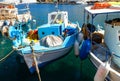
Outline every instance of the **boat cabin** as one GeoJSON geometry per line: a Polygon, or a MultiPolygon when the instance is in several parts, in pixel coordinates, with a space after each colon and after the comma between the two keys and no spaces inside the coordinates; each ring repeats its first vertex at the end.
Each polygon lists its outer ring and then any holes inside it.
{"type": "Polygon", "coordinates": [[[68,24],[68,13],[65,11],[59,11],[61,12],[57,11],[59,12],[53,12],[48,14],[48,24],[53,24],[58,23],[59,24],[64,23],[65,24],[65,28],[68,24]]]}

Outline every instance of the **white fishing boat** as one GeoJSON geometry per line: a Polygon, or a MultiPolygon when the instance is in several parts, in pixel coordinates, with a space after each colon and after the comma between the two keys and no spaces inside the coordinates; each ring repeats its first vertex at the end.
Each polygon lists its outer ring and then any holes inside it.
{"type": "MultiPolygon", "coordinates": [[[[120,19],[119,15],[116,13],[120,13],[120,11],[119,7],[114,7],[112,6],[104,8],[93,9],[93,6],[88,6],[90,7],[85,7],[85,13],[84,18],[85,20],[86,18],[86,14],[90,16],[91,18],[91,22],[92,26],[86,25],[84,25],[83,30],[87,30],[86,31],[82,31],[84,36],[86,36],[86,40],[84,37],[84,40],[86,44],[86,46],[82,43],[80,48],[80,58],[82,57],[81,53],[85,53],[86,55],[86,51],[89,52],[90,56],[90,58],[91,62],[95,65],[98,70],[94,79],[94,81],[103,81],[105,78],[106,76],[106,80],[111,81],[120,81],[120,22],[119,18],[120,19]],[[105,23],[104,21],[104,26],[103,28],[97,27],[94,26],[95,18],[98,15],[102,15],[100,14],[105,14],[106,18],[105,23]],[[115,18],[111,19],[108,18],[112,15],[110,14],[114,14],[114,12],[117,16],[114,15],[115,18]],[[91,49],[87,50],[81,50],[81,49],[86,48],[90,48],[91,46],[91,49]],[[110,66],[108,67],[106,66],[107,62],[110,66]],[[101,65],[105,68],[103,69],[102,67],[101,69],[101,65]],[[91,30],[95,30],[93,31],[91,33],[91,30]],[[86,41],[88,39],[91,41],[86,41]],[[88,44],[89,43],[91,44],[88,44]]],[[[88,23],[88,21],[89,17],[87,17],[87,25],[88,23]]],[[[84,54],[83,56],[85,56],[84,54]]],[[[85,22],[86,20],[84,21],[85,22]]]]}
{"type": "Polygon", "coordinates": [[[9,27],[9,38],[14,39],[13,42],[13,47],[24,59],[24,60],[28,67],[31,73],[33,73],[35,70],[36,62],[39,68],[40,67],[41,67],[47,63],[57,59],[67,54],[71,49],[74,45],[75,39],[76,41],[76,36],[78,32],[78,28],[79,29],[77,24],[71,23],[68,20],[68,13],[65,11],[56,11],[48,14],[48,23],[40,26],[34,30],[30,30],[29,28],[29,32],[25,33],[22,33],[22,31],[23,31],[21,26],[15,27],[13,26],[9,27]]]}
{"type": "Polygon", "coordinates": [[[1,32],[4,26],[6,27],[10,27],[8,26],[13,25],[17,22],[21,22],[23,25],[26,24],[30,19],[31,21],[31,15],[28,8],[23,9],[22,8],[22,12],[25,12],[23,14],[19,14],[19,13],[21,10],[18,10],[18,8],[16,8],[14,4],[10,3],[6,3],[2,2],[0,4],[0,30],[1,32]]]}

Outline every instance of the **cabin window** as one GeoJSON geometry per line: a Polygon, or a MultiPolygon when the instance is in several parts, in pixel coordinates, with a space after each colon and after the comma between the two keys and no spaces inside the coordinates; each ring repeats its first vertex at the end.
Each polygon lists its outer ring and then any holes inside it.
{"type": "Polygon", "coordinates": [[[56,16],[57,18],[55,19],[61,20],[61,15],[59,15],[55,14],[51,16],[51,19],[54,20],[56,16]]]}
{"type": "Polygon", "coordinates": [[[42,32],[42,36],[43,35],[46,33],[42,32]]]}
{"type": "Polygon", "coordinates": [[[61,15],[58,15],[57,19],[60,20],[61,20],[61,15]]]}
{"type": "Polygon", "coordinates": [[[52,15],[51,18],[53,21],[56,15],[52,15]]]}
{"type": "Polygon", "coordinates": [[[56,32],[52,32],[53,36],[55,33],[56,32]]]}

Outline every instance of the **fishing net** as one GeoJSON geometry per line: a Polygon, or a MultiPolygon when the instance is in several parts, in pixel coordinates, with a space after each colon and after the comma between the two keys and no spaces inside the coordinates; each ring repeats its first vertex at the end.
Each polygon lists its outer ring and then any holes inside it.
{"type": "Polygon", "coordinates": [[[58,36],[53,35],[49,35],[45,37],[40,40],[40,44],[47,47],[52,47],[61,45],[63,42],[62,38],[58,36]]]}

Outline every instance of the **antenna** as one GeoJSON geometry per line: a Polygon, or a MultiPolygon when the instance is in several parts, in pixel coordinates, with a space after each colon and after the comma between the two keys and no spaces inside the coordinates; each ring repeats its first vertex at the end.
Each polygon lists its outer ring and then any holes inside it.
{"type": "Polygon", "coordinates": [[[58,9],[58,0],[54,0],[54,1],[56,4],[55,9],[56,7],[56,11],[60,11],[58,9]]]}

